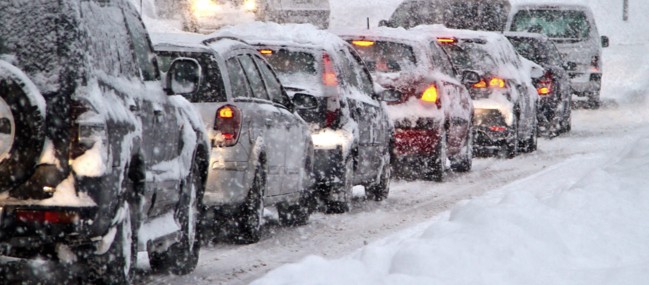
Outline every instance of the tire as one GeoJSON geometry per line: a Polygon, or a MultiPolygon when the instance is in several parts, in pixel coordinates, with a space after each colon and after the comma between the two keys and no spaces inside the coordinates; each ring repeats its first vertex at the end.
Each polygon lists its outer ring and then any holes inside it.
{"type": "Polygon", "coordinates": [[[366,194],[367,198],[376,201],[382,201],[388,198],[389,192],[391,173],[391,167],[390,156],[391,155],[387,154],[388,159],[384,163],[380,179],[374,184],[366,187],[366,194]]]}
{"type": "Polygon", "coordinates": [[[519,120],[518,115],[515,119],[514,126],[514,137],[510,142],[506,142],[503,146],[504,156],[509,159],[511,159],[517,156],[519,152],[519,141],[518,137],[519,125],[519,120]]]}
{"type": "Polygon", "coordinates": [[[307,224],[310,215],[310,211],[307,205],[305,199],[301,199],[298,203],[291,205],[285,203],[281,203],[277,205],[278,210],[278,214],[280,223],[284,226],[292,227],[297,226],[302,226],[307,224]]]}
{"type": "Polygon", "coordinates": [[[425,172],[424,178],[429,181],[442,182],[444,181],[446,174],[446,164],[447,156],[446,149],[447,151],[446,140],[446,135],[445,131],[436,147],[435,154],[433,157],[429,158],[429,163],[426,165],[428,166],[425,172]]]}
{"type": "Polygon", "coordinates": [[[182,189],[183,189],[178,206],[176,210],[175,217],[181,226],[180,239],[170,246],[163,252],[149,252],[150,267],[157,272],[169,272],[176,275],[184,275],[188,274],[194,270],[198,262],[201,243],[200,218],[202,217],[202,199],[203,187],[202,180],[198,172],[200,168],[195,164],[190,174],[183,183],[182,189]]]}
{"type": "MultiPolygon", "coordinates": [[[[32,175],[38,159],[43,149],[45,138],[45,132],[44,119],[37,106],[31,105],[31,101],[24,89],[25,83],[11,76],[7,78],[0,78],[0,124],[0,139],[2,146],[0,150],[0,189],[9,189],[25,181],[32,175]]],[[[1,73],[11,72],[0,65],[1,73]]],[[[30,94],[34,96],[41,96],[36,94],[30,94]]]]}
{"type": "Polygon", "coordinates": [[[589,95],[588,106],[589,108],[594,110],[599,109],[601,104],[600,97],[600,91],[595,91],[590,97],[589,95]]]}
{"type": "Polygon", "coordinates": [[[345,164],[345,174],[343,178],[344,180],[342,184],[341,188],[334,192],[341,192],[344,196],[342,200],[334,201],[330,200],[326,201],[326,213],[331,214],[340,214],[345,213],[351,210],[352,187],[353,173],[353,160],[351,157],[347,157],[345,164]]]}
{"type": "Polygon", "coordinates": [[[523,152],[528,153],[529,153],[533,152],[537,150],[538,139],[538,127],[534,126],[533,131],[529,138],[524,142],[523,147],[523,152]]]}
{"type": "Polygon", "coordinates": [[[237,230],[233,238],[235,242],[242,244],[252,244],[258,242],[261,238],[261,227],[263,219],[264,202],[263,197],[266,183],[265,178],[265,173],[263,169],[262,163],[259,163],[256,168],[252,185],[245,202],[240,207],[237,219],[237,230]]]}
{"type": "Polygon", "coordinates": [[[108,251],[104,254],[91,257],[90,266],[92,271],[90,275],[94,275],[96,279],[93,283],[114,285],[131,284],[134,278],[134,274],[137,258],[137,234],[137,221],[133,221],[129,204],[125,202],[118,212],[118,215],[123,215],[122,219],[116,227],[116,232],[112,243],[108,251]]]}
{"type": "Polygon", "coordinates": [[[469,130],[465,144],[463,153],[458,156],[458,157],[454,159],[454,163],[451,165],[453,172],[468,172],[472,169],[473,153],[473,136],[474,136],[472,128],[469,128],[469,130]]]}

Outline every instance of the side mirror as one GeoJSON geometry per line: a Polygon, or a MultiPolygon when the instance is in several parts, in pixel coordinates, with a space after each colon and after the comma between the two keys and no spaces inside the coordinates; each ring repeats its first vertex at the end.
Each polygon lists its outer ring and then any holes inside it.
{"type": "Polygon", "coordinates": [[[387,20],[383,19],[384,20],[380,20],[378,24],[379,27],[390,27],[390,23],[387,20]]]}
{"type": "Polygon", "coordinates": [[[195,59],[187,58],[178,58],[172,62],[166,76],[166,87],[165,89],[168,95],[182,95],[184,96],[194,94],[198,89],[202,80],[202,71],[200,65],[195,59]]]}
{"type": "Polygon", "coordinates": [[[609,43],[609,38],[606,36],[601,36],[601,43],[602,47],[607,48],[605,47],[609,47],[610,41],[609,43]]]}
{"type": "Polygon", "coordinates": [[[561,66],[567,71],[573,71],[577,69],[577,64],[574,62],[566,62],[561,66]]]}
{"type": "Polygon", "coordinates": [[[401,102],[402,100],[402,93],[396,90],[392,89],[385,89],[379,93],[379,96],[380,100],[386,102],[390,103],[394,103],[401,102]]]}
{"type": "Polygon", "coordinates": [[[539,66],[535,65],[531,67],[530,72],[531,78],[537,79],[542,77],[545,73],[545,70],[539,66]]]}
{"type": "Polygon", "coordinates": [[[318,108],[319,104],[318,99],[314,96],[309,94],[303,93],[297,93],[293,95],[293,97],[292,102],[298,110],[313,110],[318,108]]]}
{"type": "Polygon", "coordinates": [[[473,85],[479,82],[480,82],[481,78],[479,74],[475,71],[471,70],[466,70],[462,72],[462,83],[465,85],[473,85]]]}

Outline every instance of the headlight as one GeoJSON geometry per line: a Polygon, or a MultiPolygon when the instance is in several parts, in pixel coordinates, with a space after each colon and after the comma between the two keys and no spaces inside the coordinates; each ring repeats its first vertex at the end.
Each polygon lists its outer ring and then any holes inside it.
{"type": "Polygon", "coordinates": [[[193,0],[192,2],[191,9],[194,16],[199,17],[203,17],[212,15],[219,12],[222,8],[219,4],[216,3],[212,0],[193,0]]]}
{"type": "Polygon", "coordinates": [[[242,7],[244,11],[249,12],[253,12],[257,9],[257,5],[256,0],[244,0],[242,7]]]}

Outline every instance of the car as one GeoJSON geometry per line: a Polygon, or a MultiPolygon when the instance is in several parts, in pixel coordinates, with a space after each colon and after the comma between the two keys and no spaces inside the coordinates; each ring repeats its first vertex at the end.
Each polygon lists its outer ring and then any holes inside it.
{"type": "MultiPolygon", "coordinates": [[[[82,274],[72,278],[91,283],[128,284],[132,280],[138,251],[148,251],[151,269],[187,275],[197,265],[201,242],[197,225],[202,213],[202,199],[209,152],[206,137],[198,117],[182,97],[164,93],[148,34],[136,9],[126,0],[101,1],[92,0],[80,2],[60,1],[0,1],[0,35],[3,54],[0,61],[0,95],[2,151],[0,170],[0,254],[39,267],[72,267],[82,274]]],[[[0,264],[3,280],[10,283],[22,281],[10,262],[0,264]]]]}
{"type": "Polygon", "coordinates": [[[526,4],[518,5],[513,8],[507,23],[506,31],[539,33],[543,34],[551,39],[559,50],[566,65],[571,79],[572,92],[579,97],[585,97],[589,106],[594,109],[599,108],[600,104],[601,81],[603,72],[602,47],[608,47],[609,43],[608,37],[600,35],[591,9],[587,5],[565,4],[526,4]]]}
{"type": "Polygon", "coordinates": [[[447,55],[437,44],[433,38],[421,33],[412,32],[399,28],[383,28],[367,30],[353,30],[339,31],[338,34],[354,46],[368,67],[375,81],[392,94],[387,110],[395,129],[393,157],[393,169],[399,170],[398,174],[407,178],[423,178],[428,180],[443,181],[447,171],[449,158],[454,170],[460,172],[468,171],[472,168],[473,148],[472,123],[473,105],[468,92],[447,55]]]}
{"type": "Polygon", "coordinates": [[[442,24],[450,28],[493,31],[503,31],[504,29],[511,6],[509,0],[404,0],[399,5],[392,14],[389,20],[380,20],[379,26],[411,28],[420,25],[442,24]]]}
{"type": "Polygon", "coordinates": [[[238,243],[254,243],[260,241],[264,208],[276,205],[281,223],[287,225],[305,225],[310,215],[309,205],[314,148],[308,124],[295,112],[297,107],[288,96],[272,68],[256,49],[241,40],[224,37],[210,37],[189,44],[191,39],[158,41],[155,46],[162,70],[166,71],[173,59],[195,60],[200,66],[199,86],[197,92],[184,94],[198,111],[209,134],[211,159],[207,179],[204,203],[209,210],[206,214],[207,225],[215,227],[238,243]]]}
{"type": "Polygon", "coordinates": [[[179,18],[183,24],[185,31],[207,33],[213,32],[224,26],[256,21],[263,21],[281,23],[309,23],[321,29],[327,29],[329,25],[330,7],[329,0],[208,0],[154,0],[160,17],[170,19],[179,18]]]}
{"type": "Polygon", "coordinates": [[[443,48],[449,54],[455,65],[463,71],[472,70],[480,73],[480,78],[477,83],[471,85],[469,91],[475,108],[474,117],[475,144],[476,150],[480,155],[486,155],[495,154],[501,157],[514,158],[519,152],[531,152],[537,149],[537,103],[539,98],[531,79],[543,76],[542,67],[520,56],[506,37],[499,33],[492,32],[449,29],[438,25],[431,26],[419,26],[413,30],[435,36],[443,48]]]}
{"type": "Polygon", "coordinates": [[[542,66],[545,71],[543,77],[536,79],[533,81],[540,99],[538,109],[538,113],[539,133],[549,137],[553,137],[561,133],[568,132],[571,130],[571,103],[572,95],[570,85],[570,78],[559,52],[554,43],[545,36],[541,34],[518,32],[506,32],[505,35],[510,41],[520,55],[542,66]]]}
{"type": "Polygon", "coordinates": [[[318,108],[306,109],[298,109],[298,113],[310,124],[315,150],[314,176],[317,192],[324,203],[324,212],[339,213],[348,211],[351,203],[353,185],[364,185],[368,197],[379,201],[387,198],[389,192],[390,168],[390,142],[393,130],[381,101],[380,93],[375,92],[371,76],[353,47],[332,33],[315,29],[312,25],[296,24],[254,23],[225,28],[213,35],[238,37],[255,46],[260,52],[274,67],[280,79],[295,99],[307,95],[317,98],[318,108]]]}

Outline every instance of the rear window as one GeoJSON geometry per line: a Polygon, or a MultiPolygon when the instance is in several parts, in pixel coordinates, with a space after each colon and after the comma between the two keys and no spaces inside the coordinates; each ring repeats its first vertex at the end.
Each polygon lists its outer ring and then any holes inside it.
{"type": "Polygon", "coordinates": [[[317,84],[321,84],[319,63],[314,55],[311,53],[299,51],[291,51],[290,49],[262,49],[261,53],[272,66],[277,76],[284,85],[289,86],[293,86],[297,85],[301,86],[305,84],[310,85],[317,84]]]}
{"type": "Polygon", "coordinates": [[[416,66],[417,62],[413,49],[411,46],[405,44],[385,41],[363,41],[350,40],[349,42],[354,46],[365,63],[370,72],[387,73],[393,73],[414,68],[416,66]]]}
{"type": "Polygon", "coordinates": [[[542,64],[549,63],[550,58],[548,56],[547,50],[544,44],[534,39],[524,38],[518,38],[514,37],[509,39],[510,41],[518,53],[522,56],[534,62],[542,64]]]}
{"type": "Polygon", "coordinates": [[[480,44],[467,43],[460,46],[456,45],[443,45],[443,47],[449,55],[453,64],[461,70],[478,70],[486,72],[494,72],[496,69],[496,63],[492,57],[480,44]]]}
{"type": "Polygon", "coordinates": [[[217,64],[209,54],[197,53],[181,53],[159,52],[157,54],[158,63],[161,72],[166,73],[174,59],[181,57],[185,57],[197,59],[201,67],[203,74],[203,81],[197,93],[191,98],[187,98],[191,102],[223,102],[227,101],[227,97],[225,91],[222,76],[217,64]]]}
{"type": "Polygon", "coordinates": [[[541,33],[551,38],[568,39],[577,39],[588,38],[591,28],[586,15],[583,11],[565,10],[521,10],[513,17],[511,31],[520,31],[536,33],[541,33]]]}

